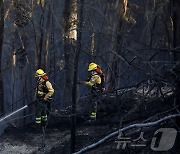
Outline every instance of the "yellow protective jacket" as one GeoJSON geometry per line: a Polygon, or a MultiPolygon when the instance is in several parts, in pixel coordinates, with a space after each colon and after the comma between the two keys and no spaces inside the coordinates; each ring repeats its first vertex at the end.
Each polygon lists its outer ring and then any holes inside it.
{"type": "Polygon", "coordinates": [[[54,94],[54,90],[51,83],[47,80],[43,80],[45,81],[40,82],[37,87],[37,94],[39,97],[43,97],[45,99],[43,100],[48,100],[48,98],[49,98],[54,94]]]}
{"type": "Polygon", "coordinates": [[[93,74],[95,75],[92,75],[89,81],[85,81],[85,83],[86,85],[91,87],[95,86],[96,87],[100,86],[101,82],[101,77],[97,74],[93,74]]]}

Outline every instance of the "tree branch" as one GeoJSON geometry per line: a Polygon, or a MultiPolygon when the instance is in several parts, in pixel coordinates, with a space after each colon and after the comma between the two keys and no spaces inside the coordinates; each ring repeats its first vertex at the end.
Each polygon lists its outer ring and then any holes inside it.
{"type": "Polygon", "coordinates": [[[159,120],[152,122],[145,123],[133,124],[118,130],[106,136],[95,143],[92,144],[86,147],[75,153],[73,154],[80,154],[87,151],[95,148],[109,139],[119,134],[119,132],[122,132],[130,129],[135,128],[147,127],[156,125],[164,121],[168,120],[172,118],[179,117],[180,115],[180,114],[173,114],[175,115],[170,115],[163,118],[159,120]]]}

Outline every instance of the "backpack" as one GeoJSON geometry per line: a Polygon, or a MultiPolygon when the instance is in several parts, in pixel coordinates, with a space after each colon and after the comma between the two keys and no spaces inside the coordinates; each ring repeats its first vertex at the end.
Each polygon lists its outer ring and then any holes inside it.
{"type": "Polygon", "coordinates": [[[105,90],[105,79],[106,81],[105,74],[103,73],[100,74],[101,82],[101,92],[104,92],[105,90]]]}
{"type": "Polygon", "coordinates": [[[100,66],[98,64],[96,71],[100,77],[101,79],[101,85],[100,83],[101,92],[104,92],[105,90],[105,82],[106,78],[105,80],[105,75],[102,71],[100,66]]]}

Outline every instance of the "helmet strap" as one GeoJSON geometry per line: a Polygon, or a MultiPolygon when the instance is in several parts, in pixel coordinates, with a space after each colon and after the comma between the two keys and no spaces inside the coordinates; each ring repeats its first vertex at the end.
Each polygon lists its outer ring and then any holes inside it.
{"type": "Polygon", "coordinates": [[[91,73],[93,75],[97,74],[95,70],[92,70],[91,73]]]}
{"type": "Polygon", "coordinates": [[[40,77],[38,77],[37,80],[38,83],[41,82],[42,78],[40,77]]]}

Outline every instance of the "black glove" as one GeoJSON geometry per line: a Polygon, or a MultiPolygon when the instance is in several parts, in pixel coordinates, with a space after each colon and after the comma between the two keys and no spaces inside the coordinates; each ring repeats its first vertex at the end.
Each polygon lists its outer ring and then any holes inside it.
{"type": "Polygon", "coordinates": [[[46,99],[43,98],[43,99],[45,102],[49,102],[52,101],[52,97],[50,97],[46,99]]]}

